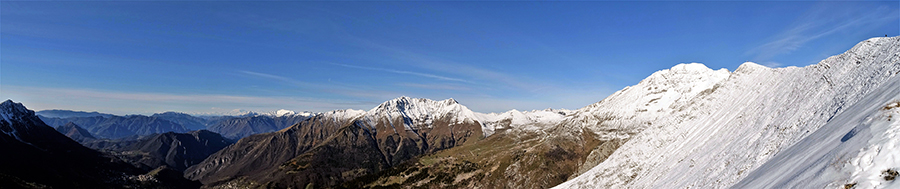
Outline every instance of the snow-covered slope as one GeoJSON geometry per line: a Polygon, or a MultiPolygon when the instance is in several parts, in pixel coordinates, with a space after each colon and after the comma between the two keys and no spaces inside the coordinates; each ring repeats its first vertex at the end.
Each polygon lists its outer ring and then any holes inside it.
{"type": "Polygon", "coordinates": [[[628,138],[647,127],[656,119],[668,117],[676,110],[685,105],[697,95],[714,90],[716,84],[724,80],[730,75],[727,69],[713,70],[699,63],[679,64],[669,69],[657,71],[636,85],[627,87],[598,102],[575,111],[572,115],[562,122],[563,126],[576,128],[575,130],[586,128],[592,131],[603,139],[617,139],[628,138]]]}
{"type": "MultiPolygon", "coordinates": [[[[651,97],[640,98],[626,94],[634,87],[620,91],[594,106],[583,109],[625,109],[620,112],[612,112],[599,115],[613,115],[611,120],[624,120],[647,128],[635,135],[603,162],[584,174],[559,186],[561,188],[605,188],[619,186],[638,188],[682,188],[695,187],[718,188],[730,186],[785,149],[824,125],[836,115],[846,110],[900,71],[900,37],[875,38],[862,42],[843,54],[831,57],[815,65],[800,68],[796,67],[772,69],[752,63],[745,63],[732,73],[714,74],[714,78],[725,77],[720,82],[700,82],[713,85],[701,91],[696,91],[696,87],[678,87],[678,82],[671,83],[669,88],[662,87],[658,90],[667,92],[673,88],[681,90],[684,95],[659,109],[655,109],[641,101],[651,97]],[[645,105],[648,113],[662,110],[656,119],[638,119],[628,121],[628,110],[645,105]],[[622,105],[599,107],[605,101],[622,105]],[[621,100],[628,98],[637,102],[621,100]]],[[[598,114],[593,113],[583,117],[596,119],[598,114]]],[[[607,124],[601,122],[594,128],[605,128],[607,124]]],[[[592,125],[591,119],[580,123],[592,125]]],[[[639,114],[632,117],[638,118],[643,117],[639,114]]],[[[667,102],[662,98],[656,101],[667,102]]],[[[612,133],[621,132],[613,129],[612,133]]]]}
{"type": "Polygon", "coordinates": [[[735,184],[732,188],[838,188],[855,183],[856,188],[900,188],[900,182],[889,182],[884,179],[885,172],[889,170],[897,171],[900,166],[900,77],[894,77],[869,95],[835,117],[821,128],[791,147],[780,153],[751,173],[739,183],[735,184]]]}

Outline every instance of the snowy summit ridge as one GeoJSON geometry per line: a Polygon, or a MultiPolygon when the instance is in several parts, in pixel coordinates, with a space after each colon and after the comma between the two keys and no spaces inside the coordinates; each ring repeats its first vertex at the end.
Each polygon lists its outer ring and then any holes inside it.
{"type": "Polygon", "coordinates": [[[576,110],[573,114],[561,123],[566,127],[585,128],[592,131],[602,139],[627,138],[647,127],[650,122],[659,118],[665,117],[689,102],[696,96],[715,89],[717,84],[729,77],[730,72],[726,69],[713,70],[700,63],[677,64],[671,68],[655,72],[634,86],[630,86],[614,93],[601,101],[576,110]]]}
{"type": "Polygon", "coordinates": [[[436,101],[422,98],[412,98],[403,96],[398,98],[387,101],[372,109],[367,112],[363,119],[369,122],[370,126],[375,125],[379,119],[384,119],[391,120],[398,117],[403,119],[403,126],[410,130],[414,130],[422,128],[428,128],[433,124],[435,120],[446,119],[451,119],[448,121],[459,123],[466,122],[471,123],[477,121],[475,113],[452,98],[440,101],[436,101]]]}

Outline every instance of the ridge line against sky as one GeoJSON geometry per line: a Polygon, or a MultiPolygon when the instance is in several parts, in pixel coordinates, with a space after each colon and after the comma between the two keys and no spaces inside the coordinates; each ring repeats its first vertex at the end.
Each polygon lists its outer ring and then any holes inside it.
{"type": "Polygon", "coordinates": [[[504,112],[511,109],[527,110],[553,108],[577,109],[601,100],[613,92],[637,83],[654,72],[681,63],[700,62],[712,69],[726,68],[733,71],[741,63],[749,61],[772,67],[805,66],[844,52],[857,43],[872,37],[900,35],[900,3],[892,1],[834,2],[523,2],[226,2],[45,2],[1,1],[0,11],[0,98],[22,102],[32,110],[65,109],[120,114],[148,114],[169,111],[203,114],[227,113],[235,109],[264,112],[286,109],[297,111],[326,111],[349,108],[367,110],[387,100],[402,96],[439,100],[453,98],[476,112],[504,112]]]}

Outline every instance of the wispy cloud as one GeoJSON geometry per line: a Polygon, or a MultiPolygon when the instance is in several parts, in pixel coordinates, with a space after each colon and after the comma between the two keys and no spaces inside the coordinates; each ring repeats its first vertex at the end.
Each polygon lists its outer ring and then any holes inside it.
{"type": "Polygon", "coordinates": [[[782,65],[781,63],[775,62],[769,61],[771,62],[766,62],[761,64],[765,66],[767,67],[774,68],[776,68],[781,67],[782,65]]]}
{"type": "Polygon", "coordinates": [[[400,83],[396,85],[402,86],[426,89],[445,90],[471,90],[471,88],[463,86],[456,85],[442,84],[429,84],[409,83],[400,83]]]}
{"type": "Polygon", "coordinates": [[[432,74],[416,72],[398,70],[382,68],[370,67],[359,66],[343,64],[333,63],[331,64],[334,65],[350,68],[369,70],[386,72],[393,73],[411,75],[430,78],[442,80],[451,81],[470,83],[469,81],[462,79],[443,76],[436,75],[432,74]]]}
{"type": "Polygon", "coordinates": [[[862,9],[854,11],[844,11],[848,9],[837,9],[833,8],[835,2],[823,2],[820,6],[814,7],[797,19],[794,24],[775,36],[767,42],[746,52],[745,55],[753,55],[755,61],[767,61],[778,55],[784,54],[788,54],[802,47],[809,42],[839,32],[843,32],[853,30],[866,30],[866,28],[874,28],[874,25],[880,25],[894,23],[889,21],[898,19],[900,12],[882,7],[874,10],[862,9]]]}
{"type": "Polygon", "coordinates": [[[532,93],[536,92],[541,88],[554,88],[546,82],[533,79],[523,75],[513,75],[483,68],[442,58],[438,58],[421,54],[401,48],[380,44],[370,40],[358,38],[354,40],[358,45],[361,45],[368,49],[376,49],[382,51],[396,59],[400,60],[407,65],[439,72],[449,73],[464,76],[468,79],[469,83],[492,89],[499,87],[511,87],[516,90],[532,93]]]}
{"type": "Polygon", "coordinates": [[[275,80],[275,81],[284,82],[292,85],[301,86],[311,86],[315,84],[304,82],[293,79],[287,77],[269,74],[250,71],[242,70],[238,72],[246,75],[258,77],[275,80]]]}
{"type": "Polygon", "coordinates": [[[349,97],[360,97],[372,99],[388,99],[403,95],[392,91],[388,91],[380,90],[365,86],[361,86],[335,82],[320,83],[316,82],[306,82],[282,76],[271,74],[250,71],[240,70],[239,73],[248,76],[271,80],[275,82],[280,82],[292,86],[301,88],[305,91],[310,91],[318,93],[331,94],[349,97]]]}

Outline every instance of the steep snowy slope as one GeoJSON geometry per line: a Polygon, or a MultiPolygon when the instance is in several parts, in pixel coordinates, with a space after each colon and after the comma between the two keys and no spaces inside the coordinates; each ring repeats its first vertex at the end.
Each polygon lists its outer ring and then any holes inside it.
{"type": "Polygon", "coordinates": [[[751,63],[746,63],[707,90],[701,91],[687,101],[670,105],[670,111],[658,119],[646,123],[647,128],[633,137],[606,160],[584,174],[559,186],[565,188],[571,187],[584,188],[623,186],[642,188],[726,187],[732,185],[778,153],[819,128],[900,71],[900,37],[875,38],[862,42],[843,54],[831,57],[817,64],[801,68],[793,67],[773,69],[751,63]]]}
{"type": "Polygon", "coordinates": [[[696,96],[710,90],[714,90],[715,85],[728,77],[729,73],[727,69],[712,70],[699,63],[680,64],[669,69],[657,71],[636,85],[628,87],[616,92],[601,101],[577,110],[561,124],[566,127],[587,128],[605,140],[614,139],[626,139],[647,127],[656,119],[667,117],[696,96]]]}
{"type": "Polygon", "coordinates": [[[900,120],[900,77],[893,77],[890,82],[886,83],[846,110],[835,117],[825,125],[796,144],[780,153],[751,173],[743,180],[732,187],[735,188],[839,188],[845,185],[854,185],[858,188],[900,188],[900,182],[891,182],[884,178],[890,170],[897,171],[900,166],[900,120]]]}

